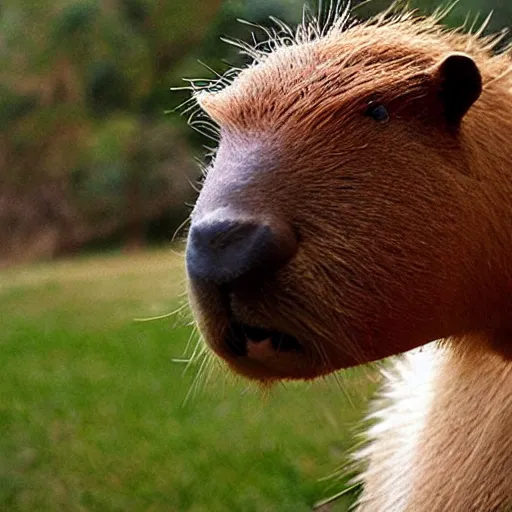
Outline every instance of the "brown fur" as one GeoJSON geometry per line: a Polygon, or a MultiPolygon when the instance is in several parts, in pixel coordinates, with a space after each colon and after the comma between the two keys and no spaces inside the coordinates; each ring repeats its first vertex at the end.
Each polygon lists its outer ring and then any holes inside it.
{"type": "Polygon", "coordinates": [[[269,54],[254,53],[255,63],[218,92],[199,92],[198,103],[220,127],[220,145],[191,219],[194,223],[213,209],[228,207],[242,215],[254,214],[292,224],[300,235],[298,254],[274,276],[256,286],[240,285],[231,291],[231,309],[240,321],[293,334],[305,348],[303,354],[265,352],[244,358],[232,358],[221,342],[229,322],[215,288],[190,282],[190,298],[205,341],[236,371],[264,382],[284,378],[308,378],[401,353],[437,339],[447,338],[450,356],[443,360],[443,372],[436,383],[437,395],[415,450],[415,468],[418,473],[404,510],[500,510],[512,494],[510,389],[512,384],[512,74],[509,54],[491,55],[497,40],[440,29],[435,18],[419,19],[407,14],[388,20],[381,18],[346,28],[340,22],[326,34],[304,29],[291,45],[282,44],[269,54]],[[471,57],[480,72],[484,90],[457,126],[447,122],[439,94],[442,64],[447,56],[460,52],[471,57]],[[387,107],[391,121],[381,125],[363,115],[370,101],[377,101],[387,107]]]}

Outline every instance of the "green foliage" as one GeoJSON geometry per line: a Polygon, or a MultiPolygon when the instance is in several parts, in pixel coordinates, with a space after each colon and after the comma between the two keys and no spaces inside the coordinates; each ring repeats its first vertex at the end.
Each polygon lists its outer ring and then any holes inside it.
{"type": "Polygon", "coordinates": [[[86,87],[87,101],[91,109],[96,113],[101,113],[108,114],[113,110],[125,108],[129,106],[128,85],[127,81],[123,75],[122,71],[116,63],[110,60],[103,60],[92,63],[89,67],[86,87]]]}
{"type": "Polygon", "coordinates": [[[149,15],[150,11],[149,6],[144,0],[122,0],[120,4],[122,14],[125,18],[131,25],[135,29],[141,30],[143,28],[142,26],[145,20],[149,15]]]}
{"type": "Polygon", "coordinates": [[[70,38],[80,35],[91,29],[99,13],[98,6],[90,2],[79,2],[67,6],[58,13],[53,20],[54,28],[54,33],[53,37],[61,44],[67,43],[70,38]]]}
{"type": "Polygon", "coordinates": [[[5,86],[0,86],[0,131],[7,130],[16,120],[26,116],[37,107],[37,99],[35,96],[27,95],[20,95],[5,86]]]}

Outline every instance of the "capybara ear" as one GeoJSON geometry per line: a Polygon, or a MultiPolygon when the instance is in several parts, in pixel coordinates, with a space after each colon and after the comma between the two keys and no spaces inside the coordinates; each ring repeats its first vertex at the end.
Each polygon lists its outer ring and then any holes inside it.
{"type": "Polygon", "coordinates": [[[439,95],[442,101],[444,114],[449,125],[453,127],[458,126],[460,122],[469,109],[479,97],[482,90],[482,78],[477,65],[471,57],[463,53],[454,52],[445,57],[436,67],[436,72],[438,80],[439,91],[439,95]]]}

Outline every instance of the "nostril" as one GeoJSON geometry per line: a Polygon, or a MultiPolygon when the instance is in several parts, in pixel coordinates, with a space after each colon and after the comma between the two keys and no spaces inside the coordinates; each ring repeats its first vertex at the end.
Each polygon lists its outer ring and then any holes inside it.
{"type": "Polygon", "coordinates": [[[267,273],[278,269],[296,253],[297,239],[292,228],[275,223],[259,221],[255,219],[217,219],[211,216],[204,220],[192,224],[189,234],[186,257],[187,267],[190,277],[210,281],[218,285],[225,284],[258,271],[267,273]]]}
{"type": "Polygon", "coordinates": [[[187,251],[187,266],[193,277],[209,280],[217,284],[228,283],[261,265],[266,254],[270,253],[273,235],[269,227],[264,225],[256,225],[252,223],[230,222],[223,221],[192,226],[187,251]]]}

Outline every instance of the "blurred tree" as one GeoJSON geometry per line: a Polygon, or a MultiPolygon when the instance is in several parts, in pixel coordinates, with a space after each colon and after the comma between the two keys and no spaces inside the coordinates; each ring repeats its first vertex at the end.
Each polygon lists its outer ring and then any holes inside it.
{"type": "Polygon", "coordinates": [[[4,0],[0,17],[0,260],[30,259],[73,251],[97,239],[122,234],[127,246],[134,247],[144,242],[145,226],[190,197],[189,177],[195,173],[195,167],[186,149],[186,141],[175,120],[162,115],[171,98],[169,89],[173,70],[188,48],[201,40],[220,4],[220,0],[173,2],[161,0],[53,0],[47,3],[28,0],[4,0]]]}

